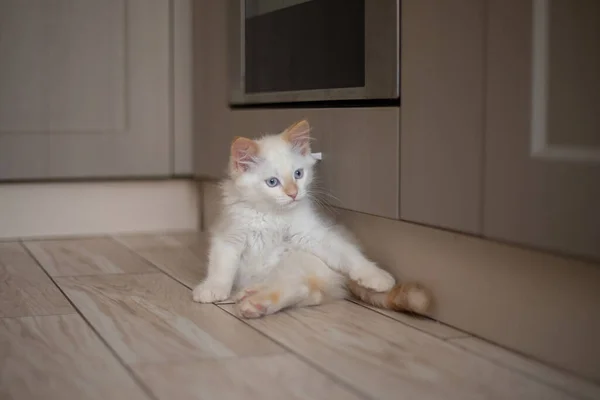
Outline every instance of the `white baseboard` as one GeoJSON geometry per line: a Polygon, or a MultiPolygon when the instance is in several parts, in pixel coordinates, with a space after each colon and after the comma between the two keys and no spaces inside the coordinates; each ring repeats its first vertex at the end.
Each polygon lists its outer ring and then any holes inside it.
{"type": "Polygon", "coordinates": [[[164,181],[83,182],[63,183],[34,183],[0,184],[0,239],[126,233],[158,231],[173,231],[194,230],[199,228],[200,205],[198,183],[192,180],[168,180],[164,181]]]}

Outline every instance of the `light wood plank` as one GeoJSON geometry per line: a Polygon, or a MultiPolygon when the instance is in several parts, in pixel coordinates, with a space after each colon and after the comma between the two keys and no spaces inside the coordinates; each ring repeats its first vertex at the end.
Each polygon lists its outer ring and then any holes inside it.
{"type": "Polygon", "coordinates": [[[75,312],[67,300],[34,260],[19,243],[0,243],[0,317],[11,317],[58,314],[66,314],[75,312]]]}
{"type": "Polygon", "coordinates": [[[107,275],[57,278],[57,282],[87,319],[127,363],[168,361],[270,354],[284,351],[280,347],[259,333],[212,305],[203,305],[192,302],[190,291],[162,273],[149,274],[107,275]]]}
{"type": "Polygon", "coordinates": [[[0,320],[0,397],[4,400],[52,400],[83,399],[87,400],[126,399],[131,400],[148,399],[124,369],[86,324],[79,315],[58,316],[28,317],[15,319],[7,318],[0,320]]]}
{"type": "Polygon", "coordinates": [[[330,378],[314,369],[290,354],[236,359],[203,361],[175,364],[155,364],[135,366],[134,370],[151,389],[159,399],[201,399],[214,400],[243,399],[247,400],[282,399],[329,400],[342,399],[357,400],[361,397],[336,383],[330,378]]]}
{"type": "Polygon", "coordinates": [[[196,233],[186,234],[181,234],[134,236],[119,236],[116,239],[138,253],[141,256],[191,289],[196,285],[205,277],[207,261],[208,241],[208,235],[205,233],[196,233]]]}
{"type": "Polygon", "coordinates": [[[111,273],[130,273],[153,272],[157,271],[152,265],[124,246],[109,238],[89,238],[91,239],[35,241],[25,243],[32,253],[51,276],[66,276],[87,275],[111,273]]]}
{"type": "Polygon", "coordinates": [[[177,280],[189,288],[192,288],[200,282],[206,275],[206,261],[198,257],[193,251],[188,248],[182,248],[178,250],[153,250],[139,251],[140,255],[177,280]]]}
{"type": "Polygon", "coordinates": [[[550,367],[538,362],[502,348],[478,338],[470,337],[470,338],[451,339],[449,342],[475,354],[482,356],[496,363],[513,369],[553,386],[584,399],[600,399],[600,386],[588,381],[565,372],[550,367]]]}
{"type": "Polygon", "coordinates": [[[470,336],[469,334],[434,320],[425,317],[415,316],[393,311],[380,309],[363,303],[361,301],[352,301],[356,303],[395,320],[422,331],[442,339],[459,338],[470,336]]]}
{"type": "MultiPolygon", "coordinates": [[[[404,325],[350,302],[340,302],[322,306],[294,310],[255,320],[249,320],[248,323],[293,351],[302,355],[345,382],[377,399],[476,399],[570,399],[574,397],[532,380],[516,372],[496,365],[480,357],[475,356],[443,341],[404,325]]],[[[223,309],[233,312],[232,305],[222,305],[223,309]]]]}

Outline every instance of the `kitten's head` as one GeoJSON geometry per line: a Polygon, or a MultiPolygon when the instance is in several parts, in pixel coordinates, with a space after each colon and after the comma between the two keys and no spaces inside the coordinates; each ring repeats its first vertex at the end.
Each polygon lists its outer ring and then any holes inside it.
{"type": "Polygon", "coordinates": [[[278,208],[292,208],[307,198],[309,187],[313,177],[313,167],[316,161],[311,155],[310,146],[310,127],[307,121],[303,120],[289,127],[280,134],[265,136],[257,140],[239,137],[234,140],[231,146],[230,166],[229,173],[239,195],[246,201],[256,205],[263,205],[274,206],[278,208]]]}

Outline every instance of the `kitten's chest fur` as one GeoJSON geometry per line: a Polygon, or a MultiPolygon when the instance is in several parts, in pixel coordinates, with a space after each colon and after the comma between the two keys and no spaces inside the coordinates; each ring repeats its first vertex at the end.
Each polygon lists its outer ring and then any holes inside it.
{"type": "Polygon", "coordinates": [[[291,246],[291,236],[292,222],[285,218],[277,217],[256,213],[255,218],[246,219],[244,228],[246,239],[246,244],[242,254],[242,259],[248,262],[252,259],[259,258],[259,259],[270,258],[273,252],[278,253],[291,246]]]}
{"type": "Polygon", "coordinates": [[[246,213],[238,222],[244,231],[245,239],[245,245],[240,258],[238,282],[242,285],[250,281],[255,281],[268,274],[276,265],[285,253],[295,247],[295,243],[304,235],[302,228],[298,223],[298,215],[272,215],[255,211],[246,213]]]}

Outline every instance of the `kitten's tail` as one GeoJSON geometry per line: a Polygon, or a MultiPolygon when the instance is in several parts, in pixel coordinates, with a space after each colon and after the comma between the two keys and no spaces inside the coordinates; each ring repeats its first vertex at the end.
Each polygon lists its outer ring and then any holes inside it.
{"type": "Polygon", "coordinates": [[[407,311],[425,315],[432,303],[432,297],[429,291],[422,286],[416,283],[397,283],[390,291],[384,292],[378,292],[362,287],[356,281],[348,280],[347,285],[348,289],[355,297],[368,304],[379,308],[397,311],[407,311]]]}

